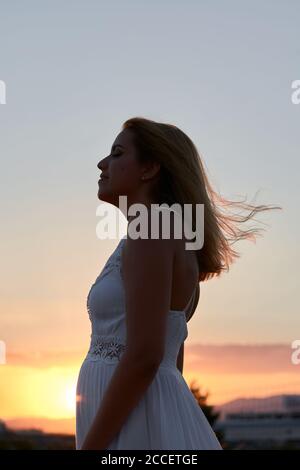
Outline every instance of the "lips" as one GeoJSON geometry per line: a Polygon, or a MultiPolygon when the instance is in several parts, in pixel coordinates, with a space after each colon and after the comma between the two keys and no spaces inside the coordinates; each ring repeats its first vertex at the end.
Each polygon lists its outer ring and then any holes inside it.
{"type": "Polygon", "coordinates": [[[98,181],[98,185],[100,185],[106,182],[108,182],[108,178],[106,177],[101,177],[98,181]]]}

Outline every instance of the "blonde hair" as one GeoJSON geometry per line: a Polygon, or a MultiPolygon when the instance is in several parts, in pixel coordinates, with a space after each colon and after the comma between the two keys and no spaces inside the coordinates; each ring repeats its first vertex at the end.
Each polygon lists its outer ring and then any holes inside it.
{"type": "Polygon", "coordinates": [[[144,163],[150,161],[159,162],[161,166],[158,180],[153,187],[152,196],[156,203],[160,204],[165,203],[169,205],[176,203],[181,204],[191,204],[193,209],[193,219],[192,226],[195,231],[195,204],[204,204],[204,243],[202,248],[196,251],[199,265],[199,282],[218,276],[224,271],[229,271],[229,265],[241,255],[230,246],[243,238],[255,241],[255,237],[261,235],[262,228],[255,228],[247,229],[241,228],[241,224],[248,221],[257,213],[274,209],[283,209],[279,206],[254,205],[241,201],[234,201],[221,197],[212,187],[209,181],[199,153],[195,145],[189,137],[175,125],[157,122],[141,117],[134,117],[123,122],[122,130],[130,128],[133,132],[133,137],[139,162],[144,163]],[[246,215],[239,215],[230,213],[229,208],[238,208],[246,211],[246,215]]]}

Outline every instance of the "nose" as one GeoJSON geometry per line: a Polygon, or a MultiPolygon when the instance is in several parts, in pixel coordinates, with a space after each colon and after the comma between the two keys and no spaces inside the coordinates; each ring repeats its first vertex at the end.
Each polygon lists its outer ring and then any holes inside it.
{"type": "Polygon", "coordinates": [[[103,159],[99,161],[97,165],[97,168],[102,171],[103,171],[104,167],[104,164],[103,163],[105,159],[103,159]]]}

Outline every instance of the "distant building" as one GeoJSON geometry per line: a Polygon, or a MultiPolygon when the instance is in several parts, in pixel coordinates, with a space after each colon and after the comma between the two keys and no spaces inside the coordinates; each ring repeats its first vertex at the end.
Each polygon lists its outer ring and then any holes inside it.
{"type": "Polygon", "coordinates": [[[256,405],[252,411],[249,408],[251,402],[253,407],[253,399],[244,401],[244,410],[241,409],[241,400],[237,400],[228,404],[223,405],[221,415],[221,419],[216,426],[216,430],[222,431],[227,442],[250,441],[254,442],[271,441],[278,443],[293,442],[300,443],[300,395],[284,395],[275,397],[269,397],[261,399],[255,399],[256,405]]]}

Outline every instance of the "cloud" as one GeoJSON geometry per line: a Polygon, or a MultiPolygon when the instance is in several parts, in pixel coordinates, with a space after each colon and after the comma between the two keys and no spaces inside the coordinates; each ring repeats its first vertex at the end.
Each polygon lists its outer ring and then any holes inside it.
{"type": "Polygon", "coordinates": [[[299,375],[300,367],[292,364],[291,357],[293,350],[289,344],[279,344],[241,345],[237,344],[215,345],[204,345],[198,344],[190,345],[186,344],[185,351],[185,368],[199,371],[201,373],[243,374],[252,373],[258,374],[279,373],[295,373],[299,375]]]}
{"type": "Polygon", "coordinates": [[[69,366],[73,366],[82,362],[86,354],[79,351],[37,351],[29,352],[9,351],[6,356],[6,365],[33,367],[39,368],[58,367],[62,366],[65,367],[69,366]]]}

